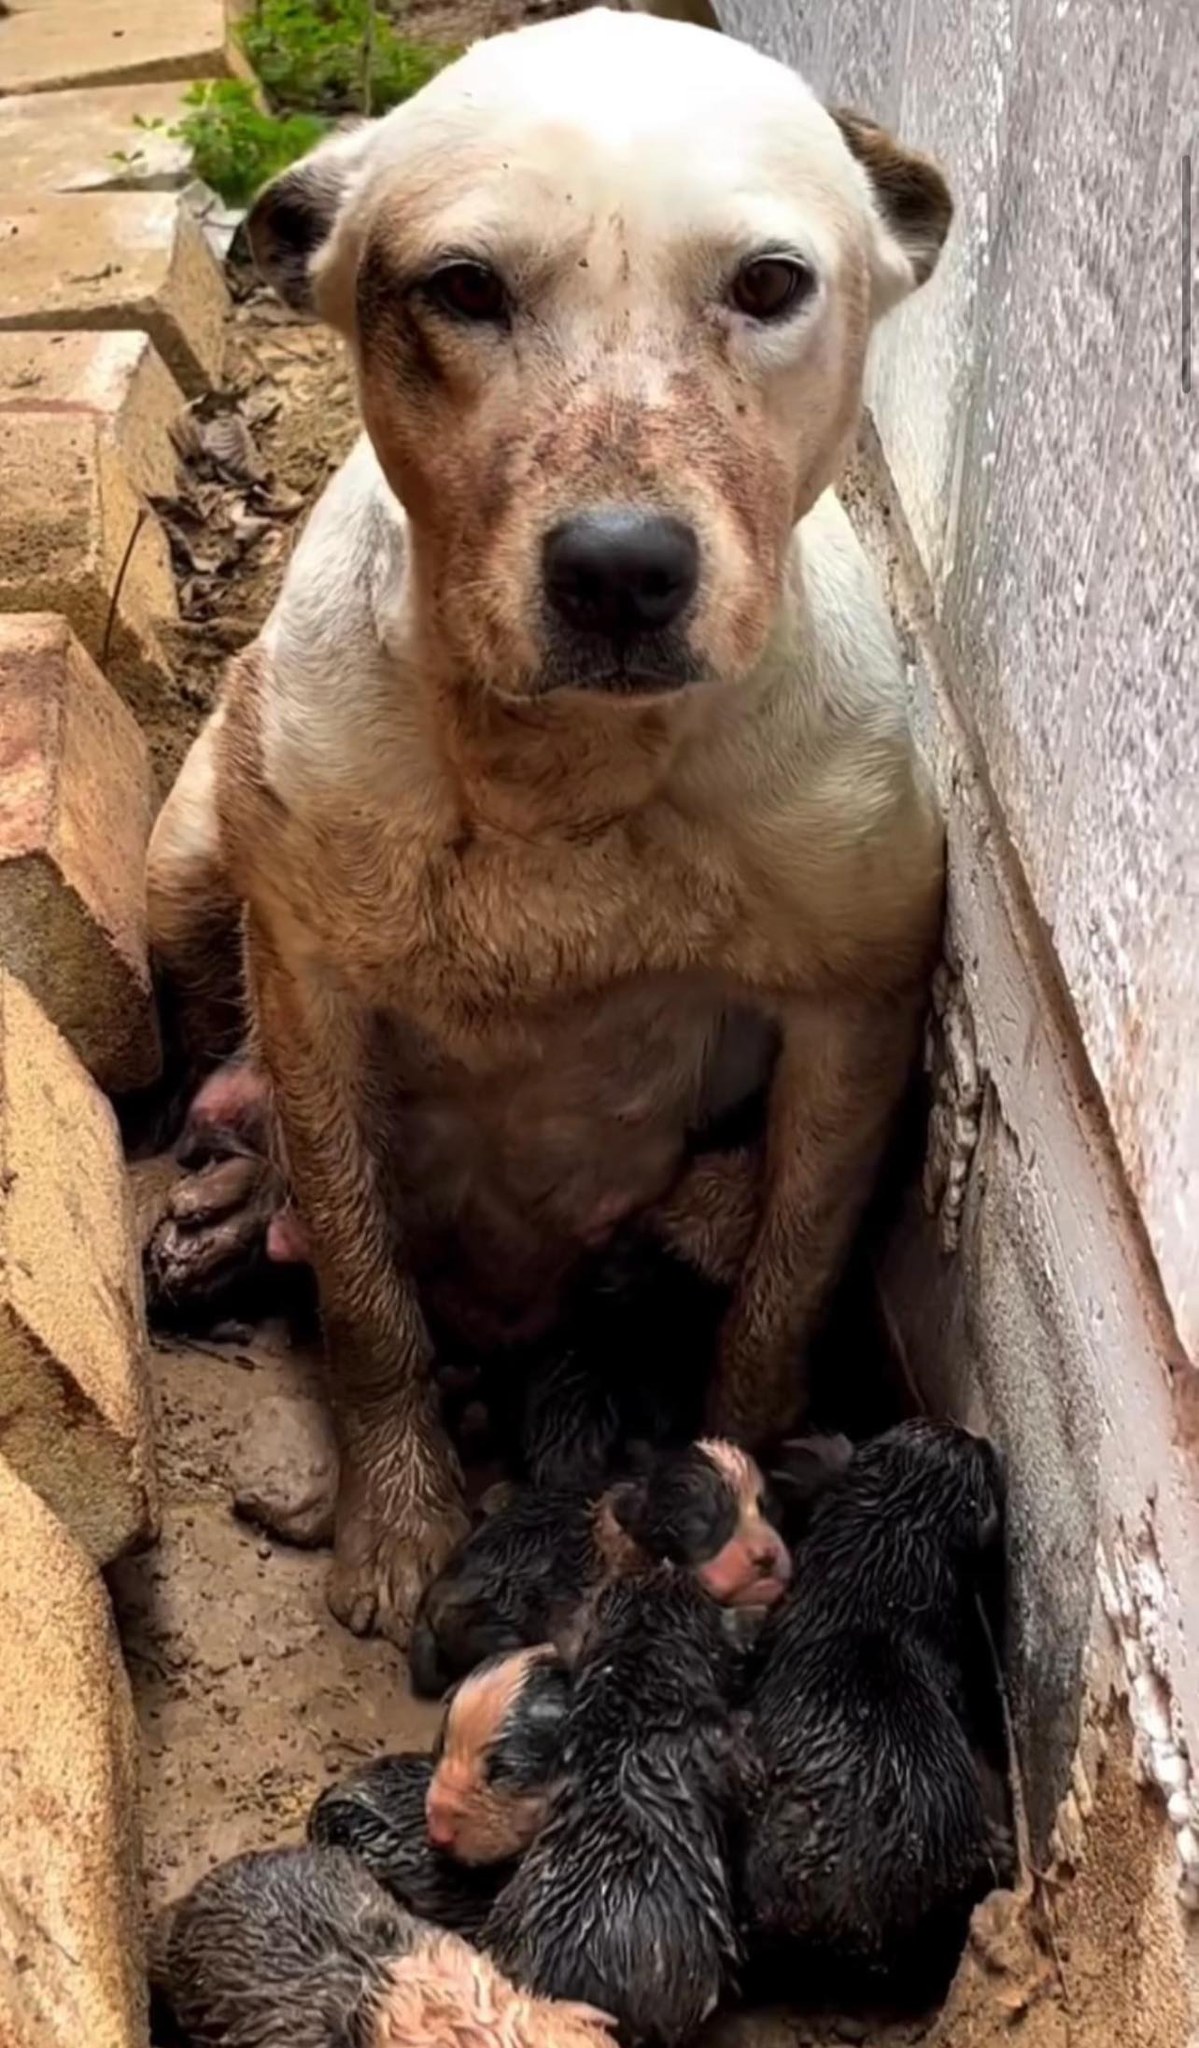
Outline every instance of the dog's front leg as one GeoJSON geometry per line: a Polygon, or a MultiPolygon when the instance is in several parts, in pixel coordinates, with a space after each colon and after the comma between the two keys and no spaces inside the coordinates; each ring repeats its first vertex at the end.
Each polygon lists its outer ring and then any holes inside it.
{"type": "Polygon", "coordinates": [[[804,1348],[839,1273],[875,1177],[892,1119],[913,1060],[925,998],[922,986],[876,1002],[807,1003],[788,1013],[770,1098],[764,1185],[758,1226],[726,1320],[710,1398],[710,1425],[720,1432],[756,1445],[794,1426],[808,1402],[804,1348]]]}
{"type": "Polygon", "coordinates": [[[430,1371],[430,1344],[413,1288],[396,1254],[402,1233],[383,1208],[376,1169],[379,1137],[371,1134],[368,1074],[360,1014],[350,997],[328,985],[315,969],[286,961],[260,923],[250,922],[247,965],[261,1054],[272,1079],[289,1183],[307,1231],[318,1283],[340,1464],[330,1606],[354,1633],[379,1632],[404,1645],[421,1590],[465,1530],[460,1473],[439,1421],[430,1371]]]}

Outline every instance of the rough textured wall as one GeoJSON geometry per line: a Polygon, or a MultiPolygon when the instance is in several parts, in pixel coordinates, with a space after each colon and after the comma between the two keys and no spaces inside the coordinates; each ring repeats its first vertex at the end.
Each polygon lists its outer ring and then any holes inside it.
{"type": "Polygon", "coordinates": [[[1173,1838],[1179,1891],[1190,1911],[1172,1931],[1199,1972],[1199,1092],[1199,399],[1182,388],[1183,155],[1199,142],[1199,9],[1193,0],[949,0],[717,0],[723,24],[799,67],[828,102],[859,105],[944,162],[959,210],[937,277],[879,332],[868,391],[873,424],[845,494],[866,547],[884,574],[909,659],[913,714],[949,820],[949,901],[933,1065],[939,1094],[930,1143],[932,1220],[914,1189],[880,1276],[895,1326],[931,1399],[993,1431],[1008,1455],[1011,1694],[1037,1858],[1064,1853],[1085,1819],[1079,1748],[1117,1690],[1130,1723],[1141,1795],[1173,1838]]]}
{"type": "Polygon", "coordinates": [[[1199,1355],[1199,396],[1182,390],[1183,153],[1194,150],[1199,225],[1199,9],[1193,0],[1059,0],[1036,7],[997,0],[719,0],[722,25],[795,64],[828,100],[858,105],[943,160],[958,200],[958,218],[938,276],[879,335],[870,399],[882,444],[956,660],[962,701],[1061,967],[1184,1343],[1199,1355]]]}

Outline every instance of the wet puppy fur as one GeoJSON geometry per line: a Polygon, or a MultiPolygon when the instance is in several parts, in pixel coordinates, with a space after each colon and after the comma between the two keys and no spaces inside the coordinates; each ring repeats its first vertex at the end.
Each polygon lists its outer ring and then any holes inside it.
{"type": "Polygon", "coordinates": [[[587,1589],[608,1575],[657,1559],[688,1569],[715,1598],[737,1608],[765,1607],[780,1595],[790,1575],[790,1559],[773,1521],[774,1505],[756,1462],[731,1444],[710,1440],[648,1457],[644,1470],[609,1487],[597,1502],[584,1489],[525,1490],[474,1530],[427,1589],[418,1608],[409,1654],[413,1690],[433,1698],[485,1658],[526,1645],[562,1639],[587,1589]]]}
{"type": "Polygon", "coordinates": [[[358,1769],[319,1796],[308,1818],[308,1837],[315,1845],[345,1848],[356,1856],[399,1903],[422,1918],[470,1937],[477,1936],[495,1898],[544,1820],[559,1775],[561,1738],[569,1695],[568,1674],[550,1649],[542,1648],[491,1661],[467,1678],[452,1697],[432,1755],[404,1754],[382,1757],[358,1769]]]}
{"type": "Polygon", "coordinates": [[[486,1661],[462,1681],[452,1694],[433,1754],[433,1772],[426,1803],[428,1837],[461,1862],[477,1866],[509,1861],[523,1853],[543,1824],[561,1774],[561,1749],[570,1698],[570,1677],[561,1657],[547,1644],[486,1661]]]}
{"type": "Polygon", "coordinates": [[[952,1425],[920,1420],[905,1423],[863,1446],[811,1506],[809,1527],[797,1550],[794,1589],[769,1618],[757,1648],[749,1697],[753,1741],[762,1777],[750,1811],[741,1877],[757,1988],[763,1995],[856,1997],[870,1984],[917,2004],[942,1991],[962,1949],[970,1910],[995,1884],[1011,1880],[1011,1844],[988,1811],[982,1763],[993,1725],[994,1679],[979,1618],[978,1593],[1001,1541],[1003,1489],[999,1458],[991,1445],[952,1425]]]}
{"type": "Polygon", "coordinates": [[[441,2048],[449,2040],[458,2048],[610,2048],[611,2034],[598,2014],[538,2003],[517,1993],[486,1959],[455,1935],[432,1929],[401,1910],[357,1859],[337,1848],[273,1850],[241,1856],[213,1871],[164,1917],[152,1965],[159,2004],[194,2048],[441,2048]]]}
{"type": "Polygon", "coordinates": [[[321,1794],[308,1817],[307,1835],[313,1846],[343,1848],[365,1866],[397,1903],[424,1920],[471,1938],[477,1935],[494,1900],[505,1869],[467,1868],[430,1842],[426,1826],[426,1803],[434,1767],[430,1757],[422,1753],[404,1753],[380,1757],[321,1794]]]}
{"type": "Polygon", "coordinates": [[[508,1975],[539,1994],[583,2000],[613,2014],[624,2039],[669,2044],[686,2040],[734,1985],[738,1948],[730,1874],[731,1832],[744,1792],[745,1752],[731,1704],[739,1664],[720,1609],[689,1572],[666,1565],[611,1582],[594,1593],[584,1613],[574,1660],[574,1684],[563,1739],[563,1783],[543,1829],[498,1900],[484,1930],[484,1944],[508,1975]]]}

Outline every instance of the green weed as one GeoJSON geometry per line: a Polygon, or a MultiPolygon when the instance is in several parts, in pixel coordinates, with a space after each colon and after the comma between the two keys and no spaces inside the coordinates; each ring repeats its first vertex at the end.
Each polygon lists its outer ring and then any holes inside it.
{"type": "Polygon", "coordinates": [[[177,124],[139,121],[138,126],[157,128],[184,142],[192,154],[195,173],[230,205],[245,206],[262,185],[315,145],[330,124],[324,117],[311,113],[268,114],[258,106],[252,87],[241,80],[198,81],[185,95],[185,111],[177,124]]]}
{"type": "MultiPolygon", "coordinates": [[[[192,153],[196,174],[232,206],[245,206],[264,183],[310,149],[339,114],[383,114],[425,85],[456,52],[404,39],[372,0],[257,0],[241,26],[241,41],[265,91],[269,110],[264,110],[252,85],[236,80],[202,81],[185,94],[185,111],[177,123],[139,120],[137,125],[181,140],[192,153]]],[[[113,153],[122,168],[137,169],[138,151],[113,153]]]]}
{"type": "Polygon", "coordinates": [[[273,104],[283,110],[315,110],[334,115],[350,112],[383,114],[425,85],[454,53],[447,49],[415,42],[401,36],[373,0],[258,0],[242,26],[242,44],[273,104]]]}

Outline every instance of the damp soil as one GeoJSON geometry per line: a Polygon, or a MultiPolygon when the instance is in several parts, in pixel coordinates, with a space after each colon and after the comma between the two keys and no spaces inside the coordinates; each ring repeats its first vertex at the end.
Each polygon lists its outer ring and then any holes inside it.
{"type": "MultiPolygon", "coordinates": [[[[162,1506],[158,1544],[114,1568],[110,1581],[139,1715],[147,1909],[151,1915],[220,1860],[246,1849],[300,1840],[310,1803],[330,1781],[370,1756],[431,1743],[438,1710],[410,1697],[403,1660],[387,1643],[357,1640],[334,1622],[325,1602],[328,1550],[290,1548],[270,1539],[244,1510],[264,1487],[290,1484],[321,1491],[330,1454],[314,1345],[271,1321],[221,1341],[156,1337],[151,1362],[162,1506]]],[[[149,737],[164,790],[210,705],[225,664],[263,625],[305,513],[352,443],[357,427],[351,373],[340,341],[279,308],[234,261],[225,390],[194,409],[182,436],[179,496],[160,508],[172,538],[182,614],[171,638],[176,682],[149,737]]],[[[1069,2027],[1051,1952],[1034,1900],[1003,1895],[984,1908],[947,2008],[933,2023],[889,2025],[860,2016],[808,2019],[762,2013],[719,2020],[705,2039],[710,2048],[781,2048],[849,2041],[885,2048],[922,2038],[946,2048],[1092,2048],[1110,2036],[1069,2027]]],[[[452,43],[570,8],[499,0],[412,0],[405,11],[409,30],[452,43]]],[[[855,1417],[860,1426],[882,1426],[892,1396],[883,1394],[879,1414],[855,1417]]]]}

